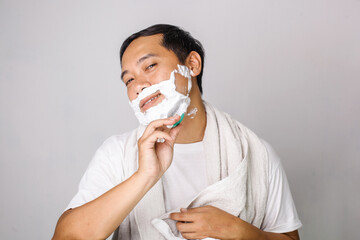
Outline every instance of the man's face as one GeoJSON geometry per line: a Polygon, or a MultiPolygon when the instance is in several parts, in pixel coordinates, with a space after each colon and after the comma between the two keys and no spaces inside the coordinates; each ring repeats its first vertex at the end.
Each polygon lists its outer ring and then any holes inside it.
{"type": "MultiPolygon", "coordinates": [[[[178,67],[179,61],[175,53],[167,49],[161,45],[162,39],[162,34],[137,38],[128,46],[122,57],[122,78],[127,87],[127,93],[130,100],[131,101],[137,98],[138,94],[145,88],[165,80],[168,80],[172,71],[178,67]]],[[[187,85],[187,79],[180,76],[176,76],[176,89],[184,89],[187,85]]],[[[162,101],[164,97],[161,93],[157,93],[157,99],[146,105],[141,111],[145,111],[149,108],[156,105],[162,101]]]]}

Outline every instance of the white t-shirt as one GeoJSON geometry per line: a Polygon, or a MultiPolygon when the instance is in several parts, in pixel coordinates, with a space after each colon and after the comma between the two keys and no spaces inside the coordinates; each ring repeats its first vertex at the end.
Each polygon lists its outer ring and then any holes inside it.
{"type": "MultiPolygon", "coordinates": [[[[173,210],[188,200],[194,198],[198,193],[209,185],[207,180],[203,142],[188,144],[175,144],[173,162],[163,176],[163,180],[165,207],[167,211],[173,210]]],[[[96,152],[79,184],[79,189],[77,193],[71,201],[66,209],[78,207],[96,198],[125,180],[123,169],[124,143],[130,133],[109,137],[96,152]]],[[[265,217],[261,228],[262,230],[277,233],[281,233],[293,231],[300,228],[302,225],[298,217],[293,201],[287,179],[279,158],[269,144],[263,141],[269,154],[269,190],[265,217]]]]}

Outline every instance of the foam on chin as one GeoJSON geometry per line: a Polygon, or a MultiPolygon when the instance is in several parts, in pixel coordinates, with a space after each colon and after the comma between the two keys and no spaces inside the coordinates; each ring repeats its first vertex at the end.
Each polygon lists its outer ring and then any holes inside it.
{"type": "Polygon", "coordinates": [[[138,96],[135,100],[129,102],[131,107],[134,111],[137,118],[142,125],[147,125],[151,122],[155,120],[167,118],[176,115],[180,116],[185,113],[190,103],[189,93],[192,87],[191,82],[191,75],[192,73],[188,67],[182,65],[178,65],[178,68],[171,72],[170,79],[161,82],[144,89],[138,96]],[[140,109],[140,101],[146,97],[156,92],[157,90],[166,97],[158,104],[150,108],[143,113],[140,109]],[[175,73],[177,73],[187,78],[188,78],[188,88],[187,95],[184,95],[176,91],[175,78],[175,73]]]}

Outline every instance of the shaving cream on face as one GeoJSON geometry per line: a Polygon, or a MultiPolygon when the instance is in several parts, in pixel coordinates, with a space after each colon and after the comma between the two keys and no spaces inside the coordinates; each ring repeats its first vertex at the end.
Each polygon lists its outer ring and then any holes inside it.
{"type": "Polygon", "coordinates": [[[173,70],[170,75],[170,80],[165,80],[157,84],[151,85],[150,87],[146,88],[139,94],[137,98],[129,102],[131,107],[134,111],[137,118],[142,125],[147,125],[151,122],[155,120],[162,119],[177,115],[182,116],[186,111],[190,103],[189,94],[192,86],[191,79],[192,71],[187,67],[183,65],[178,65],[178,69],[173,70]],[[140,108],[140,104],[141,100],[158,91],[166,97],[159,103],[155,106],[151,107],[144,112],[141,112],[140,108]],[[187,94],[185,95],[176,91],[175,78],[175,73],[179,74],[188,79],[187,90],[187,94]]]}

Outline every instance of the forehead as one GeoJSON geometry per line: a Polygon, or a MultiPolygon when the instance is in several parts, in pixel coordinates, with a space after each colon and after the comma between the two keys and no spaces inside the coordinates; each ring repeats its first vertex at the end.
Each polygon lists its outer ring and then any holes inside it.
{"type": "Polygon", "coordinates": [[[131,42],[124,52],[122,59],[122,66],[126,66],[128,64],[135,62],[145,54],[152,53],[160,56],[166,54],[170,51],[161,45],[163,39],[162,34],[158,34],[150,36],[140,37],[131,42]]]}

